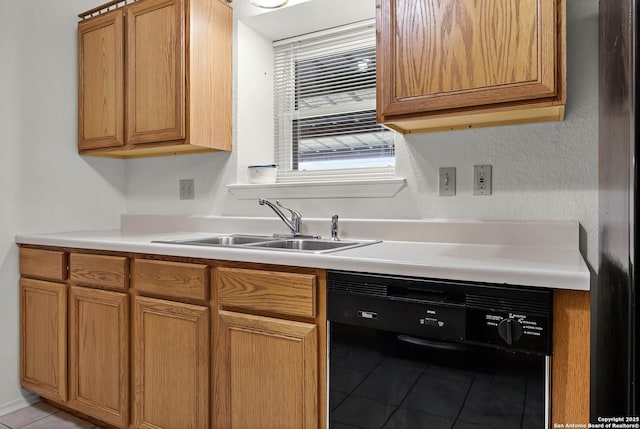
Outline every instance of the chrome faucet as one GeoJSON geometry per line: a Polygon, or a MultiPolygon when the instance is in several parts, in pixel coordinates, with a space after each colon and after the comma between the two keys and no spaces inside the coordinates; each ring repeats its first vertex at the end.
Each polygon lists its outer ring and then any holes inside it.
{"type": "Polygon", "coordinates": [[[300,235],[301,230],[302,218],[301,214],[298,211],[290,209],[282,205],[280,201],[276,200],[276,205],[266,199],[260,198],[258,203],[261,205],[266,205],[270,207],[281,219],[287,226],[291,231],[293,236],[300,235]],[[286,216],[278,207],[280,207],[290,212],[291,214],[291,219],[289,220],[286,216]]]}

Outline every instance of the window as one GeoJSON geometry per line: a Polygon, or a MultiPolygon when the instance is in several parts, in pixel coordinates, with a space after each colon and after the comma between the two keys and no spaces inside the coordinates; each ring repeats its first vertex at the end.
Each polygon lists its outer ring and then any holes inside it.
{"type": "Polygon", "coordinates": [[[375,98],[376,94],[376,71],[375,22],[369,21],[281,41],[274,43],[274,73],[275,159],[279,166],[278,182],[297,181],[347,180],[394,177],[395,171],[394,132],[376,124],[375,98]]]}

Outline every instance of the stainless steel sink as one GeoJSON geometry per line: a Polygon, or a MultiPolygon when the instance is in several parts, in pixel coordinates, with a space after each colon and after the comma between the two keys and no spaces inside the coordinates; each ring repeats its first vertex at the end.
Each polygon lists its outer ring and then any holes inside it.
{"type": "Polygon", "coordinates": [[[243,245],[274,240],[275,239],[271,236],[247,235],[235,234],[225,236],[221,236],[209,237],[198,239],[179,240],[169,241],[153,241],[158,243],[191,245],[208,246],[230,246],[243,245]]]}
{"type": "Polygon", "coordinates": [[[312,252],[320,253],[335,250],[342,250],[346,248],[351,248],[374,243],[372,242],[346,241],[336,241],[316,239],[288,239],[284,240],[272,241],[252,244],[252,247],[256,247],[273,249],[292,250],[312,252]]]}
{"type": "Polygon", "coordinates": [[[340,241],[326,240],[315,238],[280,238],[268,236],[234,234],[230,235],[210,237],[194,239],[167,241],[152,241],[156,243],[220,247],[235,247],[247,249],[278,250],[313,253],[326,253],[358,247],[377,243],[380,241],[340,241]]]}

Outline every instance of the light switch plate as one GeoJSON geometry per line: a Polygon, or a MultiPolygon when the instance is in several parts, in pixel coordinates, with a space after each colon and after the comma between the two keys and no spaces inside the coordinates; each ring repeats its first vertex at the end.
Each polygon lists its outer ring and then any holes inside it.
{"type": "Polygon", "coordinates": [[[456,167],[441,167],[439,170],[439,196],[455,196],[456,190],[456,167]]]}
{"type": "Polygon", "coordinates": [[[194,188],[194,179],[181,179],[179,182],[179,194],[180,200],[193,200],[195,195],[194,188]]]}

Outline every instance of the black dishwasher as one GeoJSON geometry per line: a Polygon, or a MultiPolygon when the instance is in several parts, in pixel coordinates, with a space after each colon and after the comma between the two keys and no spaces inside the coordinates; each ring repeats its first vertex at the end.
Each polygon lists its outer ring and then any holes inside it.
{"type": "Polygon", "coordinates": [[[550,289],[479,283],[436,280],[398,276],[335,271],[329,271],[327,277],[327,316],[329,328],[328,355],[328,420],[330,429],[542,429],[549,426],[552,293],[550,289]]]}

